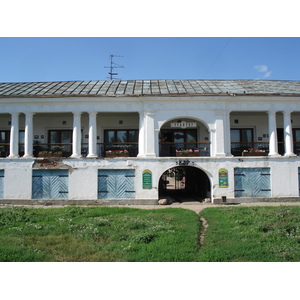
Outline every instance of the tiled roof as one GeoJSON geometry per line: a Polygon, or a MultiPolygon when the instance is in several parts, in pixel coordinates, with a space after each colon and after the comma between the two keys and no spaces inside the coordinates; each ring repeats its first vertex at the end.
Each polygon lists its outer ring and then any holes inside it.
{"type": "Polygon", "coordinates": [[[245,95],[300,95],[300,81],[277,81],[255,80],[123,80],[119,81],[71,81],[49,82],[6,83],[0,83],[0,98],[17,97],[44,97],[81,96],[104,96],[108,97],[127,96],[165,96],[176,95],[180,96],[197,95],[224,95],[228,94],[245,95]]]}

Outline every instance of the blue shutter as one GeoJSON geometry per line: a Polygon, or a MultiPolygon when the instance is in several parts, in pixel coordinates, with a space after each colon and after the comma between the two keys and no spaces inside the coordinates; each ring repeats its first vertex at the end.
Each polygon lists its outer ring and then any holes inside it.
{"type": "Polygon", "coordinates": [[[4,192],[4,170],[0,170],[0,198],[3,198],[4,192]]]}
{"type": "Polygon", "coordinates": [[[68,199],[68,170],[33,170],[32,191],[32,199],[68,199]]]}
{"type": "Polygon", "coordinates": [[[135,198],[134,182],[135,174],[134,176],[135,170],[98,170],[98,199],[109,199],[130,198],[135,198]]]}
{"type": "Polygon", "coordinates": [[[236,197],[270,197],[270,191],[271,193],[270,184],[270,168],[236,168],[234,171],[235,196],[236,197]]]}

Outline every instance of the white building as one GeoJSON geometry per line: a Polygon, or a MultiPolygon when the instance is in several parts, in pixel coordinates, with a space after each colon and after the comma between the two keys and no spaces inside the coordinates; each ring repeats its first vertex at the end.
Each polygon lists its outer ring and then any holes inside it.
{"type": "Polygon", "coordinates": [[[300,81],[280,81],[236,80],[232,81],[174,80],[153,80],[149,81],[86,81],[30,83],[0,83],[0,203],[34,203],[46,201],[69,203],[94,203],[98,202],[123,203],[154,203],[171,191],[166,188],[166,170],[180,170],[185,179],[184,189],[176,191],[176,198],[185,193],[197,199],[210,198],[216,203],[225,196],[227,202],[266,201],[273,199],[299,199],[300,137],[300,81]],[[111,157],[110,152],[119,152],[127,149],[128,157],[111,157]],[[181,149],[192,150],[189,155],[181,149]],[[243,150],[254,149],[249,152],[243,150]]]}

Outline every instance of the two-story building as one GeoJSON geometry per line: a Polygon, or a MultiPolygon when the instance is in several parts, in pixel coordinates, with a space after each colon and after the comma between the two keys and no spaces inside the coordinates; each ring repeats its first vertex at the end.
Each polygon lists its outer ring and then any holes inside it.
{"type": "Polygon", "coordinates": [[[221,199],[234,202],[280,199],[299,199],[300,139],[300,81],[218,80],[129,80],[125,81],[79,81],[55,82],[0,83],[0,203],[22,203],[59,200],[65,203],[90,203],[102,202],[117,203],[157,203],[158,199],[169,195],[180,202],[189,197],[200,201],[210,197],[215,204],[221,199]]]}

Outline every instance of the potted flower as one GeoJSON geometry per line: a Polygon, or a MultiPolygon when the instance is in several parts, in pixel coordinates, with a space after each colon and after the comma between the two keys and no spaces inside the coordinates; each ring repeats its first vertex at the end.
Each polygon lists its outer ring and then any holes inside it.
{"type": "Polygon", "coordinates": [[[200,156],[200,151],[197,149],[177,149],[176,152],[176,156],[180,157],[195,156],[200,156]]]}
{"type": "Polygon", "coordinates": [[[128,157],[129,155],[129,154],[128,150],[107,150],[106,153],[106,157],[128,157]]]}
{"type": "Polygon", "coordinates": [[[62,157],[63,153],[62,151],[53,152],[51,151],[39,151],[38,153],[38,157],[62,157]]]}
{"type": "Polygon", "coordinates": [[[267,154],[265,150],[254,150],[254,148],[248,148],[248,149],[243,151],[242,154],[242,156],[266,156],[267,154]]]}

